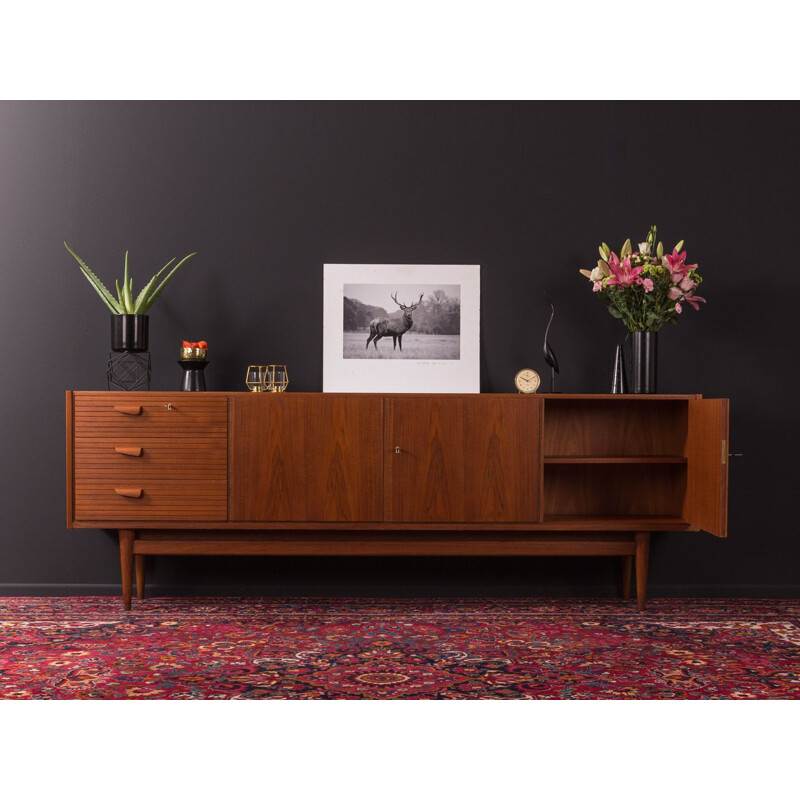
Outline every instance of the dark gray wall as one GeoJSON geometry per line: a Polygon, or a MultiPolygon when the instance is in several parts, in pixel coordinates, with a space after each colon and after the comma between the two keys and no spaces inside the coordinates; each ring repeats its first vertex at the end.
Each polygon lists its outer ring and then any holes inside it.
{"type": "MultiPolygon", "coordinates": [[[[114,536],[106,532],[65,530],[64,389],[103,389],[109,316],[61,245],[65,239],[110,283],[120,272],[126,248],[138,283],[173,256],[199,251],[152,309],[153,389],[178,388],[177,346],[183,337],[210,341],[209,389],[241,389],[247,363],[287,362],[294,390],[320,391],[322,364],[322,264],[328,262],[480,263],[482,280],[481,385],[484,392],[511,391],[514,372],[526,364],[545,372],[541,356],[546,290],[559,308],[551,337],[563,369],[559,389],[578,392],[608,391],[614,345],[625,337],[621,323],[611,318],[576,270],[594,264],[597,242],[642,237],[654,221],[669,244],[685,237],[691,261],[700,261],[708,305],[660,335],[660,390],[731,397],[732,446],[747,455],[731,466],[729,540],[702,534],[656,535],[650,571],[654,594],[797,594],[800,547],[796,518],[796,313],[800,274],[795,252],[798,212],[800,108],[796,103],[33,103],[0,102],[0,183],[2,414],[0,592],[117,591],[119,568],[114,536]]],[[[435,594],[612,593],[616,575],[611,559],[161,559],[154,562],[149,579],[159,593],[236,591],[270,594],[435,594]]]]}

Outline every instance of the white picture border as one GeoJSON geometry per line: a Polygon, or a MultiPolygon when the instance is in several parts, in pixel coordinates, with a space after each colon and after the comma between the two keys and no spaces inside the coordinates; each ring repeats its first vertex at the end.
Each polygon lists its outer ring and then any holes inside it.
{"type": "Polygon", "coordinates": [[[375,264],[324,264],[323,365],[323,392],[388,393],[480,393],[480,265],[375,264]],[[460,332],[460,358],[456,360],[343,359],[343,286],[352,283],[443,284],[459,284],[461,289],[460,332]]]}

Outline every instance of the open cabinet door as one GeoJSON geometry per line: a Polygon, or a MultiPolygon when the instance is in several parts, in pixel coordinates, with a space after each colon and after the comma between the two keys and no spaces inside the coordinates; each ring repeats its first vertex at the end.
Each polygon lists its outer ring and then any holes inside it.
{"type": "Polygon", "coordinates": [[[720,537],[727,537],[728,460],[729,399],[696,399],[689,401],[688,432],[686,449],[687,463],[687,488],[684,517],[691,525],[720,537]]]}

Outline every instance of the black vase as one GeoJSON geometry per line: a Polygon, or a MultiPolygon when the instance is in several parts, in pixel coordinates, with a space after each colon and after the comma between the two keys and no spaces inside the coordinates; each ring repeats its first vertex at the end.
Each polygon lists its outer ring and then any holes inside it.
{"type": "Polygon", "coordinates": [[[111,350],[117,352],[125,351],[130,352],[144,352],[148,350],[149,338],[149,315],[122,314],[124,315],[111,315],[111,350]]]}
{"type": "Polygon", "coordinates": [[[181,388],[182,391],[206,391],[205,377],[203,371],[210,362],[198,359],[183,359],[178,361],[184,371],[181,388]]]}
{"type": "Polygon", "coordinates": [[[657,332],[632,332],[631,337],[631,391],[635,394],[649,394],[657,392],[657,332]]]}

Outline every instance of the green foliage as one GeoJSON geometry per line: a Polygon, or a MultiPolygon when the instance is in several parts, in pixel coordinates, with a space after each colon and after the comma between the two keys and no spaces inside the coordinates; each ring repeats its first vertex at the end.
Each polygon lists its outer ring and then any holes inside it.
{"type": "Polygon", "coordinates": [[[608,298],[610,315],[622,320],[629,331],[656,331],[674,315],[674,301],[670,300],[668,294],[670,286],[668,279],[654,280],[654,290],[647,293],[643,285],[635,285],[623,288],[617,285],[608,286],[602,291],[608,298]]]}
{"type": "Polygon", "coordinates": [[[124,273],[121,287],[119,280],[115,281],[117,297],[112,294],[97,276],[83,261],[68,244],[64,242],[65,247],[74,258],[80,267],[81,271],[112,313],[117,314],[146,314],[165,287],[181,266],[197,253],[191,253],[178,262],[162,279],[162,275],[176,261],[174,257],[150,279],[134,299],[133,288],[133,279],[129,276],[128,250],[125,254],[124,265],[124,273]]]}

